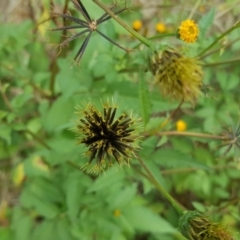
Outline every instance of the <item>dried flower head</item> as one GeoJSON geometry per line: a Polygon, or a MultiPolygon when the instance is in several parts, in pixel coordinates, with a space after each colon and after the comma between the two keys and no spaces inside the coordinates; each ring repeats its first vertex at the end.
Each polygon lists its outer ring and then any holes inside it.
{"type": "Polygon", "coordinates": [[[129,160],[134,157],[138,147],[138,138],[136,132],[140,119],[132,116],[132,113],[128,114],[124,113],[117,117],[116,116],[117,108],[114,104],[110,105],[109,103],[103,104],[103,111],[101,112],[94,106],[90,103],[88,104],[84,104],[84,108],[78,108],[80,118],[77,123],[78,144],[84,144],[89,149],[84,155],[88,156],[89,160],[87,164],[84,168],[90,173],[98,173],[113,165],[112,161],[115,160],[120,165],[125,164],[129,164],[129,160]],[[95,159],[96,164],[89,170],[90,165],[95,159]]]}
{"type": "Polygon", "coordinates": [[[199,30],[198,25],[192,20],[188,19],[184,21],[183,21],[179,27],[178,30],[179,35],[180,39],[188,43],[192,43],[196,41],[198,37],[199,33],[199,30]]]}
{"type": "Polygon", "coordinates": [[[190,240],[233,240],[233,238],[230,234],[225,227],[222,226],[218,223],[212,223],[209,219],[205,217],[197,211],[186,211],[181,217],[179,221],[179,229],[182,234],[190,240]]]}
{"type": "Polygon", "coordinates": [[[166,27],[164,23],[158,22],[155,27],[156,31],[160,33],[162,33],[166,32],[166,27]]]}
{"type": "Polygon", "coordinates": [[[219,148],[223,148],[223,155],[225,156],[231,151],[233,152],[234,158],[238,165],[237,167],[240,168],[240,122],[239,120],[235,125],[230,117],[230,126],[225,126],[223,127],[222,138],[223,142],[219,147],[219,148]]]}
{"type": "MultiPolygon", "coordinates": [[[[87,37],[86,37],[81,46],[74,59],[78,62],[80,61],[84,53],[89,41],[91,36],[94,31],[98,32],[100,35],[113,44],[118,47],[128,52],[128,50],[121,46],[117,43],[112,40],[107,36],[105,34],[98,30],[98,25],[112,18],[106,13],[96,20],[91,20],[90,16],[81,1],[82,0],[71,0],[75,7],[82,15],[84,19],[77,18],[67,14],[55,13],[52,15],[55,17],[61,17],[64,19],[68,19],[76,24],[74,25],[59,27],[51,29],[51,31],[58,31],[74,29],[85,29],[81,31],[68,38],[60,44],[60,48],[61,47],[67,44],[77,38],[78,38],[86,33],[88,33],[87,37]]],[[[114,11],[114,14],[119,14],[127,9],[126,6],[124,8],[118,9],[116,4],[114,4],[110,9],[114,11]]]]}
{"type": "Polygon", "coordinates": [[[183,100],[191,102],[193,104],[195,103],[201,92],[203,72],[198,60],[194,58],[185,57],[176,51],[172,50],[166,50],[159,53],[155,53],[150,60],[149,65],[151,70],[155,77],[155,84],[159,86],[161,93],[165,96],[177,100],[183,100]]]}

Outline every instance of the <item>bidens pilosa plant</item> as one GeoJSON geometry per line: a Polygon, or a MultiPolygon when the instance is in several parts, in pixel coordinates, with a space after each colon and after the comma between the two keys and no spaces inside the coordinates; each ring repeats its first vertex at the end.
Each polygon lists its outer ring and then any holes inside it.
{"type": "MultiPolygon", "coordinates": [[[[129,163],[129,159],[133,156],[137,158],[151,181],[162,194],[172,205],[176,210],[180,216],[179,229],[182,234],[189,239],[205,240],[210,239],[222,240],[223,239],[233,239],[230,234],[216,224],[209,221],[196,211],[185,212],[183,208],[171,197],[156,179],[140,157],[136,157],[134,153],[137,147],[132,145],[135,143],[137,136],[132,136],[135,129],[131,126],[135,123],[133,119],[124,114],[115,120],[116,108],[105,104],[103,112],[98,111],[90,102],[85,109],[80,109],[80,119],[77,124],[77,131],[80,136],[78,143],[87,146],[88,150],[85,154],[90,158],[88,164],[95,160],[96,165],[87,172],[92,173],[98,173],[112,165],[112,158],[119,164],[129,163]],[[186,219],[186,215],[191,216],[186,219]]],[[[140,20],[134,21],[131,28],[120,19],[116,15],[124,10],[114,11],[114,7],[108,8],[99,1],[93,1],[106,12],[98,21],[91,21],[89,15],[80,0],[72,2],[83,14],[88,23],[82,21],[68,16],[59,14],[59,16],[66,17],[76,22],[81,22],[81,28],[88,26],[86,30],[68,39],[62,43],[69,42],[87,31],[91,31],[84,41],[80,49],[75,58],[82,56],[91,32],[97,29],[91,27],[93,23],[100,23],[111,18],[115,20],[134,36],[150,49],[150,56],[148,60],[150,70],[155,77],[154,84],[159,87],[161,94],[171,100],[176,100],[181,103],[171,116],[169,121],[173,118],[177,111],[185,101],[195,105],[200,97],[204,76],[201,64],[198,57],[190,57],[186,56],[169,46],[165,46],[162,50],[158,49],[147,39],[136,32],[143,26],[140,20]]],[[[196,42],[199,34],[199,29],[197,25],[193,20],[187,19],[179,26],[178,30],[179,38],[187,43],[192,43],[196,42]]],[[[180,122],[177,122],[177,132],[183,132],[187,127],[180,127],[180,122]]],[[[167,121],[151,133],[153,134],[165,127],[168,122],[167,121]]],[[[68,28],[76,28],[74,27],[64,27],[53,29],[56,30],[62,30],[68,28]]],[[[156,31],[163,32],[166,31],[158,26],[156,31]]],[[[105,36],[111,43],[120,46],[105,36]]]]}
{"type": "Polygon", "coordinates": [[[22,1],[16,8],[13,1],[2,1],[0,9],[0,156],[0,239],[11,240],[44,240],[48,239],[87,240],[117,239],[126,240],[144,239],[149,240],[213,240],[239,240],[239,208],[240,155],[239,92],[240,61],[239,29],[239,11],[234,1],[215,0],[211,2],[195,1],[157,1],[67,0],[33,1],[22,1]],[[57,51],[51,44],[59,45],[61,52],[57,51]],[[69,63],[73,58],[77,64],[69,63]]]}

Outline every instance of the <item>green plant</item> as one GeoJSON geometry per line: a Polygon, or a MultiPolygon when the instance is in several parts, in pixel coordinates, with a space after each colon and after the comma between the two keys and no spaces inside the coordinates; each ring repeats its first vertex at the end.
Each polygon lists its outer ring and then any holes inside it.
{"type": "Polygon", "coordinates": [[[238,111],[239,39],[239,23],[232,23],[238,14],[231,2],[221,2],[229,19],[228,26],[219,30],[216,26],[225,21],[221,16],[222,10],[200,5],[201,1],[184,3],[186,1],[173,2],[163,6],[155,5],[156,11],[151,21],[142,15],[142,9],[149,6],[136,5],[135,12],[128,11],[127,3],[110,5],[112,1],[71,1],[57,0],[52,3],[46,1],[30,7],[29,19],[18,25],[6,22],[0,26],[0,90],[1,94],[0,105],[0,179],[0,237],[4,239],[87,239],[146,239],[150,240],[165,239],[213,239],[239,239],[239,215],[239,132],[238,111]],[[194,43],[185,43],[179,39],[178,27],[184,19],[194,19],[199,29],[199,36],[194,43]],[[167,27],[164,33],[156,34],[154,28],[156,22],[165,22],[167,27]],[[95,166],[93,173],[105,171],[99,175],[91,175],[81,169],[88,160],[91,168],[95,166]],[[134,125],[136,119],[128,111],[138,112],[142,120],[142,129],[134,125]],[[135,19],[141,19],[143,26],[137,33],[130,26],[135,19]],[[89,34],[84,41],[75,29],[84,27],[89,34]],[[187,126],[181,132],[174,127],[180,118],[187,126]],[[81,108],[79,115],[74,114],[73,109],[84,101],[88,106],[81,108]],[[189,65],[178,66],[174,63],[183,57],[189,65]],[[90,27],[95,21],[88,16],[96,16],[99,24],[90,27]],[[60,52],[48,43],[55,43],[62,48],[60,52]],[[76,54],[77,64],[71,64],[72,54],[76,54]],[[181,4],[184,10],[180,17],[177,13],[181,4]],[[192,86],[188,81],[191,76],[196,81],[192,86]],[[77,27],[71,26],[71,19],[77,23],[77,27]],[[79,9],[85,17],[79,19],[79,9]],[[124,51],[115,46],[127,46],[124,51]],[[114,105],[105,103],[113,99],[114,105]],[[201,7],[205,7],[206,12],[202,13],[201,7]],[[92,32],[99,31],[101,36],[92,32]],[[55,30],[63,30],[62,34],[55,30]],[[67,42],[69,47],[63,48],[67,42]],[[147,32],[154,33],[152,37],[147,32]]]}

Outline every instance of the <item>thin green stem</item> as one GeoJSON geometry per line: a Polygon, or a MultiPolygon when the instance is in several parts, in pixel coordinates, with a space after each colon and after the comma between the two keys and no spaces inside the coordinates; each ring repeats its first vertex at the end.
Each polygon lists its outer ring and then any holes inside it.
{"type": "Polygon", "coordinates": [[[220,51],[222,49],[226,50],[227,49],[230,47],[236,42],[240,40],[240,37],[237,38],[225,46],[220,46],[220,47],[213,50],[209,52],[204,55],[203,55],[199,58],[200,60],[205,58],[215,53],[220,51]]]}
{"type": "Polygon", "coordinates": [[[197,58],[201,57],[201,56],[215,45],[220,41],[218,40],[220,40],[224,37],[230,33],[234,30],[240,27],[240,23],[237,23],[236,25],[229,29],[217,38],[216,37],[215,41],[206,48],[201,52],[197,55],[197,58]]]}
{"type": "Polygon", "coordinates": [[[29,134],[37,141],[42,145],[49,150],[51,150],[51,147],[40,138],[34,133],[27,129],[26,129],[23,131],[29,134]]]}
{"type": "Polygon", "coordinates": [[[188,17],[188,19],[192,19],[193,16],[196,11],[202,2],[202,0],[197,0],[199,1],[196,1],[195,5],[192,10],[188,17]]]}
{"type": "Polygon", "coordinates": [[[171,204],[178,213],[180,215],[182,215],[184,210],[183,207],[178,204],[172,197],[161,185],[151,172],[147,166],[142,159],[138,156],[137,158],[141,165],[143,167],[147,174],[150,180],[155,186],[159,191],[171,204]]]}
{"type": "Polygon", "coordinates": [[[166,119],[156,128],[152,130],[150,130],[150,135],[154,135],[166,126],[169,122],[174,117],[181,107],[182,103],[183,105],[184,99],[182,99],[180,103],[176,109],[172,112],[170,116],[166,119]]]}
{"type": "Polygon", "coordinates": [[[225,136],[215,135],[201,133],[193,132],[186,132],[170,131],[166,131],[162,132],[159,132],[155,134],[158,136],[185,136],[201,138],[209,139],[222,140],[229,140],[229,138],[225,136]]]}
{"type": "Polygon", "coordinates": [[[220,66],[219,65],[229,64],[233,63],[240,62],[240,58],[235,58],[237,59],[231,59],[226,61],[218,62],[203,64],[204,68],[205,67],[220,66]]]}
{"type": "Polygon", "coordinates": [[[78,170],[82,172],[81,167],[78,166],[80,165],[78,165],[72,161],[67,161],[68,164],[78,170]]]}
{"type": "Polygon", "coordinates": [[[131,34],[135,37],[141,42],[148,47],[153,47],[154,45],[146,38],[141,35],[137,32],[135,31],[128,25],[116,15],[108,8],[103,4],[97,0],[93,0],[94,4],[95,3],[106,12],[117,22],[131,34]]]}

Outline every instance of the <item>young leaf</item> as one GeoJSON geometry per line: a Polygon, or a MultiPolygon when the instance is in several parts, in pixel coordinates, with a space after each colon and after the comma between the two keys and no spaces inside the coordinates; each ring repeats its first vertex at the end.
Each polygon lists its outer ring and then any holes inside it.
{"type": "Polygon", "coordinates": [[[152,161],[153,159],[158,163],[163,166],[172,167],[191,167],[199,169],[211,170],[211,168],[210,168],[204,164],[198,161],[197,161],[189,155],[183,153],[179,151],[172,149],[162,149],[158,151],[157,151],[153,154],[151,156],[152,161]]]}
{"type": "Polygon", "coordinates": [[[199,24],[200,34],[201,38],[204,38],[206,34],[206,33],[210,28],[213,23],[214,18],[215,14],[215,8],[212,8],[209,12],[200,19],[199,24]]]}
{"type": "Polygon", "coordinates": [[[124,215],[128,220],[133,227],[138,230],[151,232],[154,233],[172,233],[176,231],[168,222],[147,208],[142,206],[133,206],[133,207],[126,209],[128,208],[124,209],[127,211],[124,211],[124,215]]]}
{"type": "Polygon", "coordinates": [[[145,127],[147,123],[148,123],[150,115],[151,104],[150,95],[147,85],[144,79],[143,78],[143,71],[140,71],[139,90],[139,96],[141,111],[141,113],[145,127]]]}

